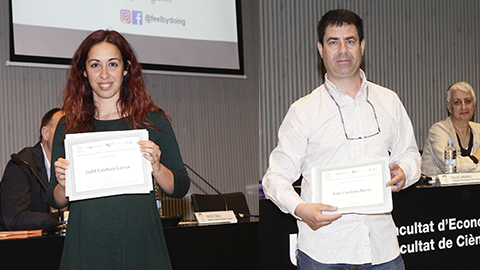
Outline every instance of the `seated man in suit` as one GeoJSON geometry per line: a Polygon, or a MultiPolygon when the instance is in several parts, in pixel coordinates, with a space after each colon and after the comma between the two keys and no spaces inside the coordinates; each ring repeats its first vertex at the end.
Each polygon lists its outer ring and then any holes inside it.
{"type": "Polygon", "coordinates": [[[0,183],[0,230],[30,230],[43,229],[48,226],[58,222],[58,214],[50,213],[50,207],[46,200],[46,192],[27,166],[29,165],[42,181],[45,186],[48,186],[48,182],[50,178],[50,163],[52,142],[56,126],[63,113],[57,107],[46,113],[42,119],[40,131],[40,140],[34,147],[27,147],[20,151],[17,156],[20,160],[10,160],[5,169],[3,177],[0,183]],[[28,165],[24,164],[24,160],[28,165]]]}

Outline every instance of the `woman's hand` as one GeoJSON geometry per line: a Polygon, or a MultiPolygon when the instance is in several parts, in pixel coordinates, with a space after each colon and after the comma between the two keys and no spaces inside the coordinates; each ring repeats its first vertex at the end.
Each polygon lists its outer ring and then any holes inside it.
{"type": "Polygon", "coordinates": [[[169,193],[173,193],[174,187],[174,178],[173,174],[170,170],[160,163],[161,151],[159,147],[153,142],[149,140],[140,140],[138,143],[140,147],[140,150],[145,158],[146,159],[151,162],[152,168],[152,174],[158,184],[165,192],[169,193]]]}
{"type": "Polygon", "coordinates": [[[61,188],[65,189],[65,185],[66,171],[68,169],[69,165],[70,162],[67,160],[63,158],[59,158],[58,160],[54,162],[55,175],[57,180],[58,184],[61,188]]]}
{"type": "Polygon", "coordinates": [[[152,164],[152,173],[157,172],[159,171],[161,166],[160,162],[161,152],[160,148],[153,142],[149,140],[140,140],[138,143],[140,147],[140,151],[142,152],[144,157],[152,164]]]}
{"type": "Polygon", "coordinates": [[[58,206],[63,207],[68,204],[68,199],[65,195],[65,186],[66,170],[68,169],[70,162],[67,160],[63,158],[59,158],[58,160],[54,162],[54,169],[56,178],[58,183],[54,191],[54,197],[56,202],[58,206]]]}

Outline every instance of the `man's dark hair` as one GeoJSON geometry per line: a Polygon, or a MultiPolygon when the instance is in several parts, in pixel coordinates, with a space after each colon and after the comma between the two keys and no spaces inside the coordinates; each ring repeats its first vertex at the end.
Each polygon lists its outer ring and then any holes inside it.
{"type": "Polygon", "coordinates": [[[353,25],[356,27],[360,43],[364,39],[363,28],[363,21],[358,15],[351,11],[342,9],[333,10],[329,11],[322,17],[317,26],[317,29],[319,41],[323,46],[323,40],[327,26],[331,26],[340,27],[346,25],[353,25]]]}
{"type": "Polygon", "coordinates": [[[42,131],[43,126],[47,126],[51,120],[54,114],[61,110],[59,109],[61,108],[53,108],[45,114],[42,118],[40,129],[40,135],[39,139],[41,142],[42,138],[42,131]]]}

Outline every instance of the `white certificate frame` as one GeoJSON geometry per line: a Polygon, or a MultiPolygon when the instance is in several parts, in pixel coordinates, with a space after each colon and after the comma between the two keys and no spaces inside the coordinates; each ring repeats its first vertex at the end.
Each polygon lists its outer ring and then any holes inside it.
{"type": "Polygon", "coordinates": [[[333,212],[323,211],[324,214],[345,214],[349,213],[372,214],[388,213],[392,211],[393,205],[391,187],[386,187],[386,183],[390,180],[390,176],[389,161],[388,157],[383,157],[364,161],[345,164],[334,166],[316,167],[312,168],[312,202],[338,206],[338,210],[333,212]],[[361,182],[357,183],[355,175],[359,171],[365,174],[371,174],[363,177],[371,177],[368,181],[373,182],[371,188],[360,189],[361,182]],[[370,201],[358,202],[349,202],[348,199],[354,201],[360,197],[366,198],[368,194],[370,201]],[[333,197],[337,195],[338,198],[342,197],[347,198],[347,202],[343,201],[337,205],[337,200],[333,197]],[[332,189],[340,187],[347,187],[348,184],[349,190],[339,188],[334,195],[332,189]],[[372,172],[367,172],[368,169],[372,169],[372,172]],[[373,194],[368,193],[373,190],[373,194]],[[330,192],[327,196],[325,192],[330,192]]]}
{"type": "Polygon", "coordinates": [[[149,161],[144,158],[137,143],[140,140],[148,140],[148,131],[144,129],[137,130],[113,131],[67,134],[65,140],[65,149],[66,159],[70,161],[69,167],[66,171],[66,196],[72,201],[103,197],[126,194],[133,194],[148,193],[153,190],[153,182],[151,174],[152,169],[149,161]],[[85,171],[85,164],[93,161],[100,161],[94,165],[97,167],[85,171]],[[123,163],[119,165],[112,165],[112,163],[121,159],[123,163]],[[129,177],[133,178],[130,182],[129,177]]]}

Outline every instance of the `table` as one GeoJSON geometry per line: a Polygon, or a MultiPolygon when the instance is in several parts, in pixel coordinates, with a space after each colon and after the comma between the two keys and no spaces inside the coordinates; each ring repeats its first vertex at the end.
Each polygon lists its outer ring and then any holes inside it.
{"type": "MultiPolygon", "coordinates": [[[[238,223],[204,226],[181,226],[164,228],[165,237],[172,265],[174,270],[193,269],[242,269],[258,269],[258,256],[259,252],[258,237],[259,219],[253,219],[242,220],[238,223]]],[[[25,239],[5,240],[0,241],[0,269],[58,269],[64,242],[64,236],[45,236],[25,239]]]]}
{"type": "MultiPolygon", "coordinates": [[[[394,208],[392,215],[398,229],[399,243],[407,270],[412,269],[476,269],[479,261],[480,247],[480,185],[464,185],[462,186],[437,187],[429,188],[413,186],[393,195],[394,208]]],[[[292,261],[294,261],[290,237],[297,233],[296,221],[292,216],[281,212],[270,200],[260,199],[260,213],[262,220],[260,224],[260,269],[296,269],[292,261]]]]}
{"type": "Polygon", "coordinates": [[[463,185],[457,186],[426,188],[418,188],[412,187],[398,193],[393,194],[394,204],[393,217],[398,230],[400,248],[406,265],[406,269],[474,269],[478,267],[480,248],[480,185],[463,185]]]}
{"type": "Polygon", "coordinates": [[[0,240],[0,269],[11,270],[38,269],[58,269],[64,241],[64,237],[60,236],[44,236],[40,237],[36,237],[23,239],[7,240],[0,240]]]}
{"type": "Polygon", "coordinates": [[[259,223],[257,218],[255,222],[240,222],[236,224],[230,224],[203,226],[179,227],[165,228],[165,236],[170,257],[172,264],[174,270],[193,269],[205,270],[218,269],[231,269],[233,270],[258,269],[258,256],[259,252],[258,237],[259,223]]]}
{"type": "Polygon", "coordinates": [[[266,270],[270,269],[274,270],[278,269],[287,270],[297,270],[296,266],[292,263],[291,254],[293,248],[290,243],[290,235],[296,235],[298,231],[295,218],[289,214],[286,214],[280,211],[277,206],[269,200],[260,197],[259,207],[261,219],[259,230],[260,234],[260,252],[259,269],[266,270]]]}

